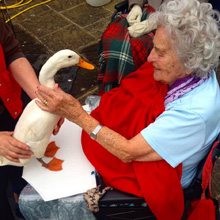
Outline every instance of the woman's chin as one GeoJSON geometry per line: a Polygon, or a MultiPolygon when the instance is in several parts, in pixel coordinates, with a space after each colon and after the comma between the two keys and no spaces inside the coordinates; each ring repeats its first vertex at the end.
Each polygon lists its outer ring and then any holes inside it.
{"type": "Polygon", "coordinates": [[[159,70],[154,69],[154,73],[153,76],[155,80],[156,81],[160,81],[161,80],[159,72],[159,70]]]}

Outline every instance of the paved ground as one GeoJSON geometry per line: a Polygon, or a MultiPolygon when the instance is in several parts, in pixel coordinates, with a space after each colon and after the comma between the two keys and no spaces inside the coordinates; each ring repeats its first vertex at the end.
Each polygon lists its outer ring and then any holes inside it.
{"type": "MultiPolygon", "coordinates": [[[[92,71],[85,70],[80,68],[77,73],[73,86],[71,90],[71,94],[78,98],[83,105],[84,103],[85,97],[97,91],[97,75],[99,70],[98,63],[98,49],[97,45],[100,37],[108,24],[114,11],[114,5],[121,0],[112,0],[111,3],[101,7],[95,8],[88,5],[85,0],[53,0],[50,2],[33,8],[18,16],[12,20],[15,32],[21,44],[25,54],[42,54],[51,55],[57,51],[63,49],[72,49],[88,61],[97,67],[92,71]]],[[[220,162],[218,161],[213,174],[213,193],[220,201],[220,162]]],[[[10,9],[9,12],[11,16],[16,14],[26,8],[43,1],[44,0],[36,0],[31,3],[20,8],[10,9]]],[[[12,0],[8,1],[8,5],[18,1],[12,0]]]]}
{"type": "MultiPolygon", "coordinates": [[[[97,44],[102,33],[105,29],[110,20],[111,16],[114,11],[114,6],[116,2],[120,2],[120,0],[115,0],[103,7],[94,8],[90,6],[83,0],[62,0],[62,2],[58,0],[53,0],[47,4],[39,6],[29,10],[12,20],[15,31],[25,53],[28,54],[47,54],[51,55],[59,50],[68,48],[73,50],[97,67],[92,71],[88,71],[80,68],[73,86],[71,93],[76,97],[83,102],[84,98],[88,94],[93,93],[97,88],[98,61],[97,44]]],[[[43,0],[38,0],[21,8],[8,10],[10,14],[13,15],[25,8],[26,8],[43,0]]]]}

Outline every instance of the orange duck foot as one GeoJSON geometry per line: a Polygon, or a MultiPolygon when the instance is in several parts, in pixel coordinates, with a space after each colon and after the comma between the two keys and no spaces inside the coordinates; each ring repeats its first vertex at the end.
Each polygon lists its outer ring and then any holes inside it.
{"type": "Polygon", "coordinates": [[[55,156],[49,163],[45,163],[41,158],[37,158],[37,159],[42,165],[44,167],[47,169],[51,170],[52,171],[58,171],[62,170],[62,162],[63,164],[64,160],[57,159],[55,156]]]}
{"type": "Polygon", "coordinates": [[[47,169],[48,169],[52,171],[58,171],[62,170],[62,164],[64,161],[65,160],[57,159],[55,156],[47,165],[47,169]]]}
{"type": "Polygon", "coordinates": [[[58,150],[59,148],[55,143],[55,141],[53,141],[49,143],[46,149],[44,156],[49,157],[54,157],[54,156],[58,150]]]}

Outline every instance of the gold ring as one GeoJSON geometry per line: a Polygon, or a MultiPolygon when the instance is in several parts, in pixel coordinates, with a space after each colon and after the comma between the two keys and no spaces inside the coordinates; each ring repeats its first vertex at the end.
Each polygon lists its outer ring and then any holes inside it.
{"type": "Polygon", "coordinates": [[[47,105],[48,104],[47,100],[44,100],[44,104],[47,105]]]}

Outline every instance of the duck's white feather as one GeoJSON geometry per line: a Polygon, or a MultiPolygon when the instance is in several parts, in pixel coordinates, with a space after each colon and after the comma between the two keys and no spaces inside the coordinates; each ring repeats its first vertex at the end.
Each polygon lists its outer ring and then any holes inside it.
{"type": "MultiPolygon", "coordinates": [[[[37,106],[34,99],[27,105],[22,114],[15,128],[14,133],[14,137],[24,143],[28,145],[33,153],[33,157],[41,158],[44,154],[53,130],[58,121],[60,117],[42,110],[37,106]]],[[[79,62],[79,56],[74,51],[68,50],[61,50],[52,56],[44,65],[41,70],[39,74],[39,80],[41,84],[53,89],[55,84],[54,76],[59,69],[75,65],[79,62]]],[[[0,165],[8,165],[23,166],[28,163],[31,159],[20,159],[20,163],[16,163],[9,160],[2,156],[0,156],[0,165]]]]}

